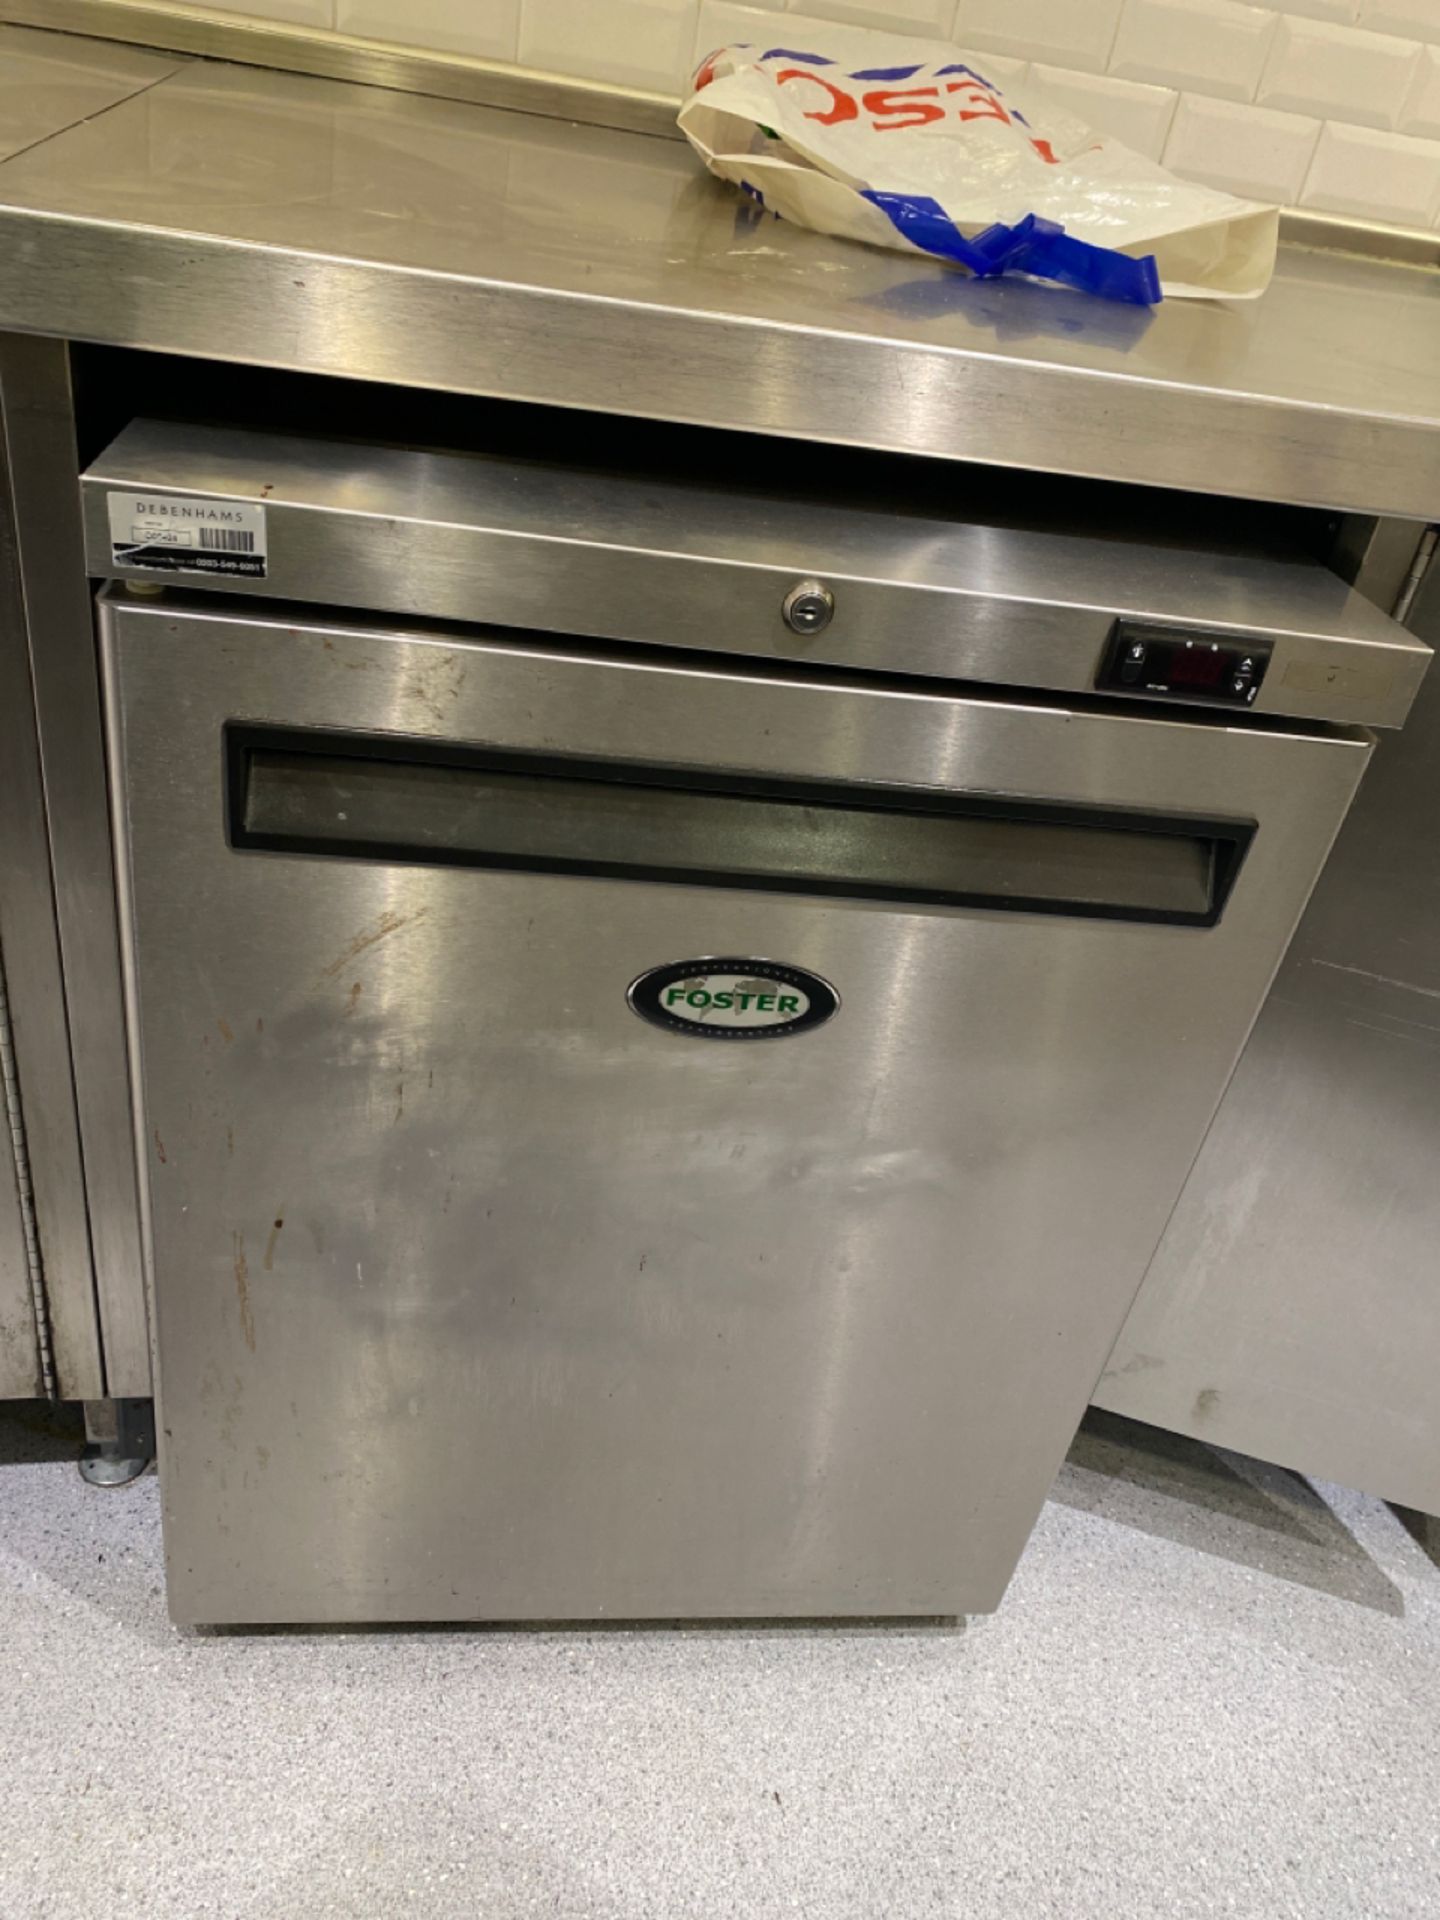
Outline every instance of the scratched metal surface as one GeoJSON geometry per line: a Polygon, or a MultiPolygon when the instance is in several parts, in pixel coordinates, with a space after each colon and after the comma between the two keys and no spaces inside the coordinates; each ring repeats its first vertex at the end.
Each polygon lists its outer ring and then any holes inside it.
{"type": "Polygon", "coordinates": [[[114,590],[102,611],[132,943],[154,1275],[172,1611],[185,1621],[600,1617],[982,1611],[998,1600],[1366,756],[1367,742],[1022,702],[617,660],[508,638],[423,637],[179,596],[140,602],[114,590]],[[1259,828],[1220,923],[1211,929],[833,900],[724,887],[236,850],[224,844],[221,729],[239,720],[791,776],[1026,793],[1072,805],[1255,819],[1259,828]],[[834,983],[843,1013],[814,1033],[759,1048],[688,1044],[633,1017],[625,990],[655,964],[726,952],[783,958],[834,983]]]}

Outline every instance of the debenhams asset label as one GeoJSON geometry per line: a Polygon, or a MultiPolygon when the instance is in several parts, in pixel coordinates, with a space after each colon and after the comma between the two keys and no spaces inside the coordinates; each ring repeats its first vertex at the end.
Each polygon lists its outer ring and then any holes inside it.
{"type": "Polygon", "coordinates": [[[267,553],[265,507],[256,504],[178,495],[111,492],[107,497],[113,563],[117,568],[211,576],[222,575],[265,578],[267,553]]]}

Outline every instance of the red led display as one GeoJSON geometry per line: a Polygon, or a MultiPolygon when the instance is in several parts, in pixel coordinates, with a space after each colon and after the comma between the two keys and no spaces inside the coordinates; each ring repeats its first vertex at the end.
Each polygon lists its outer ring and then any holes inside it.
{"type": "Polygon", "coordinates": [[[1196,689],[1210,689],[1219,686],[1226,674],[1225,654],[1221,650],[1205,646],[1178,647],[1171,656],[1168,676],[1170,685],[1175,688],[1196,689]]]}

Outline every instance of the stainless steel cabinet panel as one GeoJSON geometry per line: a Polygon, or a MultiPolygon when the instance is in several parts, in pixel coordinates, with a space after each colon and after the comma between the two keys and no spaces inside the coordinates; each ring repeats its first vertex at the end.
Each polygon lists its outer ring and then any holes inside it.
{"type": "MultiPolygon", "coordinates": [[[[1433,1512],[1440,1512],[1440,679],[1430,674],[1403,733],[1380,750],[1305,916],[1095,1396],[1098,1405],[1433,1512]]],[[[1412,618],[1421,637],[1440,639],[1440,576],[1433,566],[1412,618]]]]}
{"type": "MultiPolygon", "coordinates": [[[[54,438],[54,457],[26,471],[26,492],[33,496],[37,477],[42,495],[22,515],[35,535],[22,552],[18,537],[13,428],[16,409],[40,409],[52,398],[54,382],[37,373],[35,345],[0,339],[0,925],[12,1026],[16,1096],[23,1112],[38,1245],[45,1281],[46,1386],[69,1398],[99,1398],[105,1386],[63,969],[30,654],[30,624],[25,559],[64,571],[64,553],[72,555],[75,617],[65,636],[95,678],[93,625],[79,544],[66,548],[66,495],[53,491],[53,477],[73,439],[62,422],[54,438]]],[[[98,730],[96,736],[97,823],[108,854],[98,730]]],[[[126,1081],[118,1081],[114,1148],[123,1153],[126,1081]]],[[[38,342],[43,363],[64,379],[64,349],[38,342]]],[[[137,1239],[137,1257],[130,1271],[133,1304],[144,1326],[137,1239]]],[[[61,729],[67,753],[79,753],[71,708],[61,729]]],[[[71,477],[69,527],[78,535],[78,505],[71,477]]],[[[28,1357],[22,1366],[26,1395],[37,1390],[28,1357]]],[[[116,979],[113,1004],[117,1021],[122,1007],[116,979]]],[[[67,649],[51,652],[52,668],[67,649]]]]}
{"type": "Polygon", "coordinates": [[[68,1398],[148,1394],[150,1373],[135,1168],[127,1137],[130,1101],[92,597],[85,569],[67,349],[62,342],[0,335],[0,497],[0,585],[0,696],[0,745],[15,756],[16,779],[0,794],[0,909],[10,903],[11,987],[59,1391],[68,1398]]]}
{"type": "Polygon", "coordinates": [[[118,808],[129,880],[145,1167],[153,1249],[170,1602],[179,1620],[928,1613],[984,1609],[997,1603],[1369,750],[1367,739],[1234,726],[572,653],[503,636],[477,641],[113,596],[103,612],[118,808]],[[749,890],[237,850],[227,843],[223,730],[237,720],[708,768],[1250,819],[1259,827],[1221,922],[1206,928],[829,899],[749,890]],[[680,1038],[636,1019],[625,990],[647,967],[722,952],[811,967],[841,994],[835,1018],[791,1039],[722,1046],[680,1038]]]}
{"type": "Polygon", "coordinates": [[[1160,528],[1007,525],[986,515],[985,489],[952,505],[879,494],[839,501],[688,479],[684,487],[643,472],[582,471],[537,460],[393,448],[140,419],[130,424],[83,476],[87,558],[94,577],[183,578],[154,572],[154,554],[113,537],[137,497],[240,503],[263,511],[267,554],[259,577],[204,573],[202,553],[186,584],[347,609],[502,625],[883,673],[909,673],[1081,694],[1093,691],[1120,618],[1181,628],[1218,643],[1273,649],[1252,712],[1384,727],[1402,724],[1431,653],[1341,580],[1311,562],[1204,546],[1175,514],[1160,528]],[[819,630],[796,633],[781,616],[788,590],[811,574],[833,589],[834,616],[819,630]]]}
{"type": "Polygon", "coordinates": [[[44,1396],[44,1379],[29,1281],[23,1225],[12,1163],[0,1164],[0,1399],[30,1399],[44,1396]]]}
{"type": "Polygon", "coordinates": [[[0,953],[0,1398],[34,1398],[44,1393],[45,1381],[35,1309],[25,1207],[20,1187],[23,1146],[3,958],[0,953]]]}

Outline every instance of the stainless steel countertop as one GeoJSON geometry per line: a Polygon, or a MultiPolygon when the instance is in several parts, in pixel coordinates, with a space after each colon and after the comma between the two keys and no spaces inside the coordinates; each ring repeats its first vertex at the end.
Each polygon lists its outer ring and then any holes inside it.
{"type": "Polygon", "coordinates": [[[673,141],[264,70],[196,63],[0,164],[0,327],[327,373],[1120,480],[1418,518],[1440,512],[1440,273],[1288,248],[1269,293],[1249,306],[1171,302],[1152,314],[1019,283],[976,283],[925,261],[807,234],[760,214],[673,141]]]}
{"type": "Polygon", "coordinates": [[[0,162],[9,158],[155,84],[187,63],[183,60],[122,45],[0,24],[0,162]]]}

